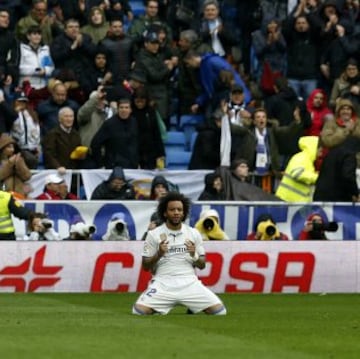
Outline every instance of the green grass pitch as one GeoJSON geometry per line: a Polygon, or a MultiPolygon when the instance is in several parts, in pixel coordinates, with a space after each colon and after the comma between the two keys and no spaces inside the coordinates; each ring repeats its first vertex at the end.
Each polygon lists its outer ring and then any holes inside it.
{"type": "Polygon", "coordinates": [[[84,294],[46,294],[0,294],[0,358],[5,359],[43,359],[99,359],[103,358],[138,359],[225,358],[229,359],[246,358],[335,358],[360,358],[360,296],[356,294],[330,294],[326,295],[306,294],[220,294],[228,310],[228,316],[186,315],[184,307],[177,307],[168,316],[157,316],[139,317],[131,314],[131,306],[139,294],[134,293],[84,294]]]}

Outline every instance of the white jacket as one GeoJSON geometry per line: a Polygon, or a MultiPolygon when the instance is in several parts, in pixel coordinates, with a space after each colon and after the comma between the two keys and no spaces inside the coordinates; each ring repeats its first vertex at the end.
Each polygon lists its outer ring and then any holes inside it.
{"type": "Polygon", "coordinates": [[[30,45],[24,43],[20,43],[20,49],[19,82],[20,86],[24,80],[29,80],[32,87],[38,89],[45,87],[47,84],[48,79],[52,73],[54,69],[54,65],[50,53],[49,46],[45,45],[41,46],[35,51],[30,45]],[[39,76],[36,70],[38,68],[45,69],[45,76],[39,76]]]}

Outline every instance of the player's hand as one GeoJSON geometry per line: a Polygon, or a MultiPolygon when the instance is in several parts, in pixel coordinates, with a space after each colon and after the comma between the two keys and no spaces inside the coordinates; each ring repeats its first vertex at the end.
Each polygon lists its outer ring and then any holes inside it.
{"type": "Polygon", "coordinates": [[[195,245],[192,241],[188,240],[185,240],[185,245],[191,257],[194,257],[196,249],[195,245]]]}
{"type": "Polygon", "coordinates": [[[159,245],[159,249],[158,253],[160,257],[164,256],[164,254],[168,252],[168,243],[169,243],[167,239],[163,239],[160,243],[159,245]]]}

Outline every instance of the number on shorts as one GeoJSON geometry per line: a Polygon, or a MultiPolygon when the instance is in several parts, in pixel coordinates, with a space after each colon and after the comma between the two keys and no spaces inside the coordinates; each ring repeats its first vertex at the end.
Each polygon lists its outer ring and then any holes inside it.
{"type": "Polygon", "coordinates": [[[157,290],[154,288],[150,288],[146,294],[147,296],[152,297],[152,294],[156,293],[157,290]]]}

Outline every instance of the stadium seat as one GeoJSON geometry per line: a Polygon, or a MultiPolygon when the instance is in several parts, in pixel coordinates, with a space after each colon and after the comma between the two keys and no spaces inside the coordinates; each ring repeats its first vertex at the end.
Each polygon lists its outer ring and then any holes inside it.
{"type": "Polygon", "coordinates": [[[186,149],[190,151],[191,144],[191,140],[193,133],[195,133],[198,125],[204,122],[204,116],[202,115],[182,115],[180,118],[179,125],[179,129],[184,132],[186,140],[186,149]]]}
{"type": "Polygon", "coordinates": [[[178,125],[178,119],[177,115],[172,115],[169,120],[169,130],[172,131],[177,131],[178,125]]]}
{"type": "Polygon", "coordinates": [[[179,131],[167,131],[167,137],[164,143],[165,148],[166,152],[168,150],[185,150],[186,148],[186,140],[185,135],[183,132],[179,131]]]}
{"type": "Polygon", "coordinates": [[[166,168],[169,170],[187,170],[190,162],[191,157],[191,153],[190,151],[180,150],[169,150],[166,154],[166,168]]]}
{"type": "Polygon", "coordinates": [[[132,9],[132,12],[134,16],[134,18],[136,18],[140,16],[145,14],[145,6],[143,2],[144,1],[130,1],[130,3],[129,3],[132,9]]]}

